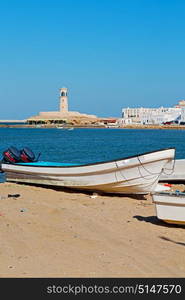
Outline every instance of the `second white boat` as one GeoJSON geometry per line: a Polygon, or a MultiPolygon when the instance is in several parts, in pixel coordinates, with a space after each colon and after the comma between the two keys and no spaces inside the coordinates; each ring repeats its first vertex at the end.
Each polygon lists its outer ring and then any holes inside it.
{"type": "Polygon", "coordinates": [[[163,192],[159,193],[156,193],[152,195],[152,199],[154,204],[155,204],[156,210],[156,214],[159,219],[162,220],[167,223],[177,224],[181,224],[185,225],[185,193],[171,192],[163,192]]]}
{"type": "Polygon", "coordinates": [[[176,182],[185,181],[185,159],[175,159],[177,160],[173,160],[166,165],[165,171],[161,174],[160,179],[160,181],[165,181],[169,182],[173,181],[176,182]]]}

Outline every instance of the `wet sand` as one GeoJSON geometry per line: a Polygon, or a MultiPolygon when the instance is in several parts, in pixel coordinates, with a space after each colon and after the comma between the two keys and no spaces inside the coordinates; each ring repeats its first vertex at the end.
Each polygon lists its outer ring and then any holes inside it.
{"type": "MultiPolygon", "coordinates": [[[[168,225],[157,219],[154,205],[151,200],[151,196],[121,196],[99,195],[95,198],[91,198],[91,194],[73,192],[57,190],[47,188],[9,183],[1,183],[0,189],[0,277],[123,277],[185,277],[185,227],[180,227],[176,225],[168,225]],[[8,197],[8,194],[20,194],[20,198],[8,197]]],[[[185,186],[172,186],[184,192],[185,186]]]]}

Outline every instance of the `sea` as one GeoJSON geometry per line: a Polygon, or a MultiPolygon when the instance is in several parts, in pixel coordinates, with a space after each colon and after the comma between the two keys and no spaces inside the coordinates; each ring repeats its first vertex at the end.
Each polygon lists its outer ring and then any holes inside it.
{"type": "MultiPolygon", "coordinates": [[[[11,146],[15,146],[19,149],[23,149],[25,147],[29,147],[35,153],[36,157],[40,154],[39,160],[52,162],[77,163],[91,163],[122,158],[143,153],[171,147],[176,147],[176,159],[185,159],[185,130],[148,129],[142,129],[90,128],[74,128],[74,130],[51,128],[25,128],[21,127],[11,128],[0,128],[0,154],[11,146]]],[[[4,182],[4,175],[0,173],[0,181],[4,182]]]]}

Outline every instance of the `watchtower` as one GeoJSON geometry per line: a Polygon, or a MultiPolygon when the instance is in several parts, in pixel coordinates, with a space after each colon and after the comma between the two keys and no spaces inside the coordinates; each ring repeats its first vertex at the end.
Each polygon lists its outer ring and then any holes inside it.
{"type": "Polygon", "coordinates": [[[68,94],[67,88],[61,88],[60,91],[60,112],[68,112],[68,99],[67,92],[68,94]]]}

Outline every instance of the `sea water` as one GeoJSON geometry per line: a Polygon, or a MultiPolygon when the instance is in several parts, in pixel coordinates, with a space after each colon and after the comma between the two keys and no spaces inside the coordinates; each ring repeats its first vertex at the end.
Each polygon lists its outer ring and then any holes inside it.
{"type": "MultiPolygon", "coordinates": [[[[40,160],[44,161],[70,163],[91,163],[121,158],[134,155],[140,154],[165,148],[174,147],[176,148],[176,159],[185,159],[185,130],[147,129],[113,129],[109,128],[105,129],[101,128],[95,129],[79,129],[75,128],[74,130],[37,128],[0,128],[0,154],[11,145],[21,149],[26,146],[32,149],[36,156],[41,152],[40,160]]],[[[1,175],[1,181],[3,181],[3,176],[1,175]]]]}

